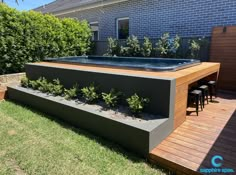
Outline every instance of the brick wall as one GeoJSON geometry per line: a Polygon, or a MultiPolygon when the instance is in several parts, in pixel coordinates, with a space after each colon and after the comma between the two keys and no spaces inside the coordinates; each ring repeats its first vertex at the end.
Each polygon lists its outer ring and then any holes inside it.
{"type": "Polygon", "coordinates": [[[236,0],[130,0],[125,2],[112,5],[69,14],[68,16],[80,19],[85,19],[91,22],[95,21],[99,21],[100,39],[105,41],[108,36],[116,37],[116,19],[120,17],[130,17],[130,34],[134,34],[140,38],[147,36],[151,38],[158,38],[163,32],[168,32],[172,35],[178,34],[183,37],[204,36],[210,36],[213,26],[236,25],[236,0]]]}

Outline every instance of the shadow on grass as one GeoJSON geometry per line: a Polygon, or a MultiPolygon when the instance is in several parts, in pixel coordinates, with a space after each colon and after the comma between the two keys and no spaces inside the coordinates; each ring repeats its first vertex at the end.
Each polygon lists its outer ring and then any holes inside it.
{"type": "Polygon", "coordinates": [[[20,103],[10,100],[5,100],[19,106],[21,106],[34,113],[40,116],[41,117],[45,117],[48,119],[57,123],[62,127],[66,129],[68,129],[76,133],[77,134],[82,135],[86,137],[91,140],[93,140],[104,147],[109,149],[118,154],[130,160],[135,163],[140,163],[144,162],[148,164],[148,166],[162,171],[164,173],[170,175],[174,175],[174,173],[167,170],[162,167],[155,165],[149,163],[147,158],[144,158],[134,153],[128,151],[123,148],[119,145],[114,142],[106,140],[107,139],[97,136],[96,136],[92,133],[79,128],[77,128],[61,120],[54,117],[49,114],[41,112],[38,110],[34,109],[31,107],[27,105],[24,105],[20,103]]]}

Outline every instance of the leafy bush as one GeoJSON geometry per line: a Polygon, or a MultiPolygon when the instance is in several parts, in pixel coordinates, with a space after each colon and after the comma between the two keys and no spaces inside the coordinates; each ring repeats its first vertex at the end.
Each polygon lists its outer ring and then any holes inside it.
{"type": "Polygon", "coordinates": [[[105,56],[111,56],[120,55],[120,49],[117,39],[114,39],[110,37],[108,39],[108,45],[107,54],[106,52],[105,56]]]}
{"type": "Polygon", "coordinates": [[[40,13],[33,11],[26,11],[20,12],[14,9],[10,8],[6,5],[0,2],[0,74],[20,72],[24,70],[24,63],[39,61],[45,58],[50,57],[72,56],[85,54],[89,50],[90,44],[90,39],[91,33],[89,25],[84,21],[79,21],[74,19],[70,19],[66,18],[60,19],[48,14],[44,15],[40,13]]]}
{"type": "Polygon", "coordinates": [[[144,38],[144,42],[141,50],[142,56],[147,57],[151,56],[151,55],[153,48],[152,43],[149,38],[145,37],[144,38]]]}
{"type": "Polygon", "coordinates": [[[176,57],[176,52],[177,54],[178,49],[180,46],[180,38],[177,34],[175,38],[170,38],[170,37],[169,33],[164,33],[162,37],[159,40],[156,45],[158,47],[156,48],[158,56],[160,56],[165,58],[169,57],[168,58],[176,57]]]}
{"type": "Polygon", "coordinates": [[[21,81],[21,86],[23,87],[27,87],[25,88],[29,87],[29,80],[26,76],[22,78],[21,81]]]}
{"type": "Polygon", "coordinates": [[[65,98],[66,99],[68,100],[73,99],[77,97],[79,91],[79,87],[78,84],[75,84],[72,88],[68,89],[66,89],[64,90],[65,98]]]}
{"type": "Polygon", "coordinates": [[[132,113],[136,114],[141,113],[144,109],[145,106],[149,103],[149,99],[148,98],[144,98],[140,97],[135,93],[135,94],[128,98],[127,99],[128,104],[130,109],[132,113]]]}
{"type": "Polygon", "coordinates": [[[48,92],[56,96],[58,95],[62,95],[64,89],[62,84],[61,84],[59,79],[54,79],[53,82],[49,82],[45,77],[40,77],[39,79],[35,80],[29,80],[28,79],[24,78],[21,80],[21,84],[23,87],[29,87],[35,90],[38,90],[44,93],[48,92]],[[28,86],[26,86],[27,84],[27,80],[28,80],[28,84],[28,86]]]}
{"type": "Polygon", "coordinates": [[[203,38],[197,38],[199,39],[194,39],[190,40],[190,44],[189,49],[190,54],[189,57],[192,58],[196,59],[200,57],[200,52],[201,48],[207,47],[208,45],[209,44],[207,39],[203,38]]]}
{"type": "Polygon", "coordinates": [[[39,84],[37,80],[29,80],[29,87],[30,87],[35,90],[37,90],[39,86],[39,84]]]}
{"type": "Polygon", "coordinates": [[[56,96],[62,95],[64,89],[62,84],[61,84],[59,79],[54,79],[52,85],[52,87],[49,92],[56,96]]]}
{"type": "Polygon", "coordinates": [[[140,54],[141,50],[139,41],[137,37],[133,35],[129,37],[128,37],[126,45],[128,46],[125,46],[129,49],[127,51],[129,56],[140,56],[140,54]]]}
{"type": "Polygon", "coordinates": [[[48,84],[49,86],[49,84],[45,77],[41,77],[37,80],[38,86],[38,90],[45,93],[46,92],[48,92],[50,90],[48,84]]]}
{"type": "Polygon", "coordinates": [[[95,102],[99,97],[98,93],[97,92],[98,88],[94,86],[93,82],[90,86],[86,87],[85,87],[81,89],[82,95],[86,102],[91,103],[95,102]]]}
{"type": "Polygon", "coordinates": [[[122,94],[121,92],[114,90],[116,89],[110,89],[112,90],[108,93],[102,93],[102,98],[107,106],[108,107],[115,107],[120,99],[120,98],[122,94]]]}

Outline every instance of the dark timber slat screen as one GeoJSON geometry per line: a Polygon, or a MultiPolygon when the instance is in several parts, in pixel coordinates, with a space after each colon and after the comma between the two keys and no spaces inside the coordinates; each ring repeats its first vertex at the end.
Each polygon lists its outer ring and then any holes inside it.
{"type": "Polygon", "coordinates": [[[216,27],[213,29],[211,45],[210,57],[210,61],[213,62],[219,62],[221,63],[221,67],[219,77],[219,88],[227,90],[236,91],[236,26],[229,26],[227,27],[216,27]]]}

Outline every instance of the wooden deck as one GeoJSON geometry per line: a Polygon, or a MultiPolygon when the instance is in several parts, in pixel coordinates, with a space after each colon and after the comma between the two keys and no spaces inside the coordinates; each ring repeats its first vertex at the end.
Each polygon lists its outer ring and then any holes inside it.
{"type": "MultiPolygon", "coordinates": [[[[184,174],[188,175],[195,174],[201,174],[199,173],[200,168],[213,168],[211,164],[211,158],[215,155],[221,155],[224,159],[222,168],[233,168],[236,175],[236,104],[236,94],[220,93],[218,98],[215,100],[220,103],[211,103],[205,106],[204,110],[196,117],[196,113],[191,113],[183,124],[179,127],[150,153],[150,162],[161,165],[174,171],[178,174],[184,174]]],[[[216,172],[211,174],[217,174],[216,172]]],[[[226,174],[232,174],[231,172],[226,174]]]]}

